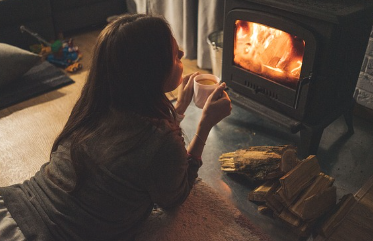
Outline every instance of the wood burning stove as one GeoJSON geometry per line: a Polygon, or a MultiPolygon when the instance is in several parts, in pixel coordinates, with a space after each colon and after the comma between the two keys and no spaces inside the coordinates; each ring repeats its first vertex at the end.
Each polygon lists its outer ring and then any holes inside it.
{"type": "Polygon", "coordinates": [[[229,95],[234,103],[280,124],[287,128],[293,133],[300,132],[300,153],[304,156],[311,154],[316,154],[324,128],[340,116],[344,114],[350,133],[353,133],[352,121],[353,95],[371,30],[373,19],[373,1],[355,0],[225,0],[225,9],[222,74],[222,80],[227,83],[229,95]]]}

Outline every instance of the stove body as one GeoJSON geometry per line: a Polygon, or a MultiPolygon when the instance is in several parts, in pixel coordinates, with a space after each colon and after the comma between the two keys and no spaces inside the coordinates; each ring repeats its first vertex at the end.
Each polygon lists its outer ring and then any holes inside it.
{"type": "Polygon", "coordinates": [[[233,102],[247,109],[289,128],[292,133],[301,132],[301,151],[303,155],[316,154],[322,133],[325,127],[341,115],[345,115],[349,130],[352,134],[352,109],[354,104],[353,95],[369,38],[372,29],[373,5],[372,1],[335,0],[307,0],[225,0],[225,11],[222,74],[222,80],[226,82],[229,89],[229,94],[233,102]]]}

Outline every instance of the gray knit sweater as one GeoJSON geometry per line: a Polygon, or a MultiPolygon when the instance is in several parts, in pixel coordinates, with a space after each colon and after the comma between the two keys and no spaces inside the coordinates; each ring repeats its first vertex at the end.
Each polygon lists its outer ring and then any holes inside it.
{"type": "Polygon", "coordinates": [[[149,215],[155,202],[160,207],[167,208],[179,205],[185,201],[195,181],[201,161],[192,157],[188,157],[180,130],[175,131],[171,130],[170,125],[165,121],[156,126],[152,125],[149,121],[134,114],[126,115],[112,112],[102,123],[97,132],[84,146],[86,156],[84,161],[90,166],[84,173],[77,189],[73,192],[69,192],[76,184],[77,178],[70,158],[70,145],[66,143],[59,146],[56,152],[52,153],[50,161],[42,166],[35,176],[21,184],[0,188],[0,192],[9,211],[28,240],[46,241],[65,240],[73,241],[84,240],[100,240],[104,241],[117,240],[132,240],[139,226],[149,215]]]}

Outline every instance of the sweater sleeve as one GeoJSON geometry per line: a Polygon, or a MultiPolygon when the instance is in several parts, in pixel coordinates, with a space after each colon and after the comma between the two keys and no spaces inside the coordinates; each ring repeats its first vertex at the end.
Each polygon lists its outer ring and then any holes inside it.
{"type": "Polygon", "coordinates": [[[167,137],[163,144],[155,156],[149,171],[148,190],[150,194],[152,201],[163,208],[169,208],[177,206],[181,204],[186,200],[194,184],[195,180],[198,176],[198,171],[202,163],[201,159],[193,157],[187,154],[184,141],[182,136],[175,133],[171,133],[167,137]]]}

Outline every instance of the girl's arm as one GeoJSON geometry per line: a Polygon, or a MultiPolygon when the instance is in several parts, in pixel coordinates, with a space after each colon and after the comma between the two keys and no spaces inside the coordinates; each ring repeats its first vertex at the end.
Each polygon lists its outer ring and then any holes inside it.
{"type": "Polygon", "coordinates": [[[214,125],[215,125],[231,113],[231,102],[227,94],[224,90],[226,86],[223,82],[208,98],[203,110],[201,119],[198,125],[196,133],[193,138],[188,148],[188,153],[196,158],[200,158],[202,154],[204,147],[210,131],[214,125]]]}

